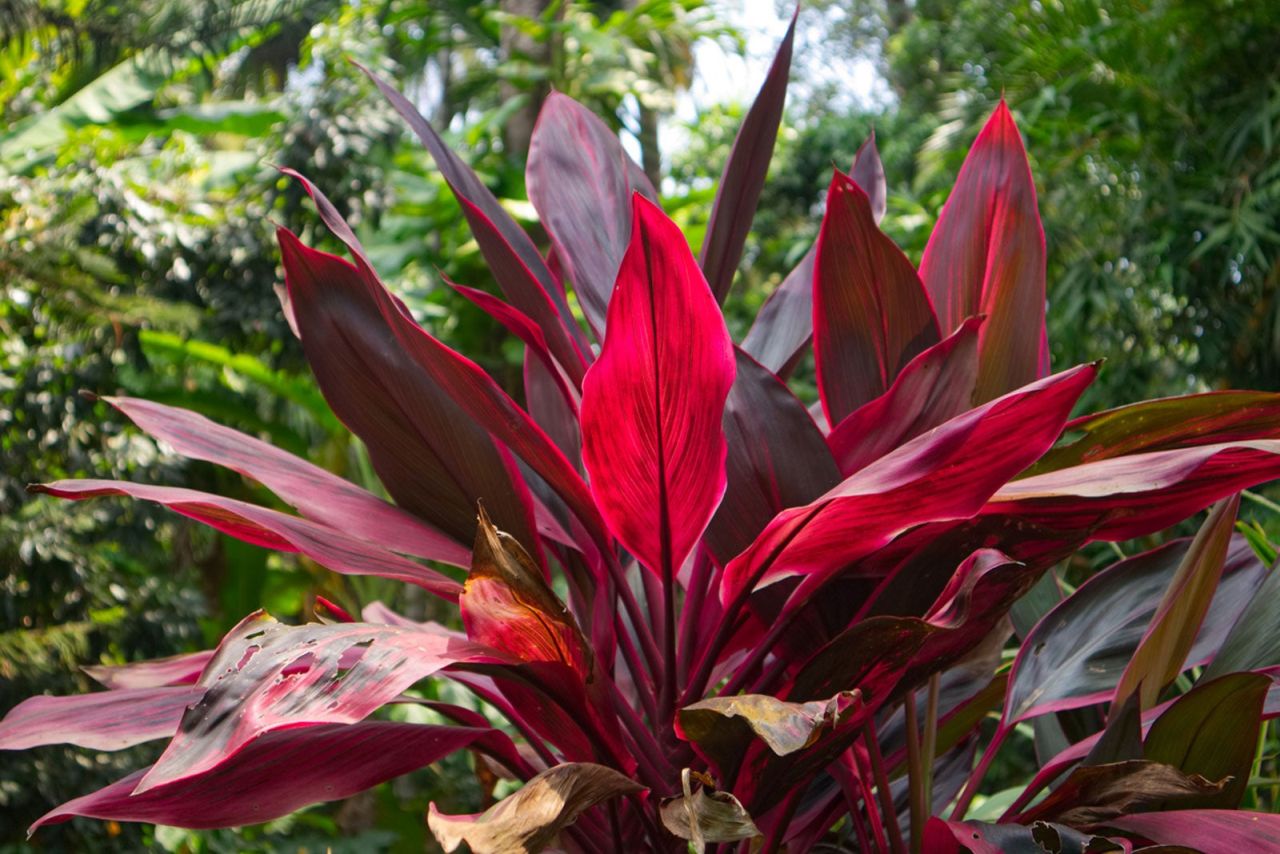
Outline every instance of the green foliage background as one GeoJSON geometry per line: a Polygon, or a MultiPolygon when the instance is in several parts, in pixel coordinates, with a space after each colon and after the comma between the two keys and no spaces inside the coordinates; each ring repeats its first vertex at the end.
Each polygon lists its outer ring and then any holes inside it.
{"type": "MultiPolygon", "coordinates": [[[[306,618],[316,592],[353,607],[379,597],[425,617],[427,605],[382,582],[337,578],[304,562],[268,555],[141,504],[107,501],[76,504],[27,497],[24,483],[79,475],[182,484],[269,502],[271,496],[227,472],[179,462],[78,391],[134,394],[194,408],[376,488],[361,448],[325,408],[278,307],[274,223],[322,244],[329,240],[300,194],[273,166],[294,166],[322,186],[358,230],[376,265],[428,327],[517,390],[521,350],[442,285],[438,271],[466,285],[492,285],[441,178],[347,58],[398,77],[516,215],[529,221],[519,144],[509,131],[551,86],[592,105],[653,165],[657,126],[696,72],[693,47],[708,40],[741,47],[725,9],[696,0],[534,3],[538,18],[515,18],[516,2],[222,0],[207,5],[150,0],[0,0],[0,628],[0,711],[37,692],[70,693],[90,688],[77,665],[157,656],[208,645],[249,610],[263,605],[284,618],[306,618]]],[[[874,125],[892,192],[886,228],[917,260],[970,139],[1003,92],[1026,134],[1049,242],[1050,332],[1055,365],[1106,357],[1109,364],[1087,407],[1222,386],[1280,389],[1280,163],[1274,154],[1280,131],[1280,6],[1267,0],[1200,2],[829,0],[806,7],[797,75],[813,78],[793,102],[729,308],[736,335],[814,239],[832,163],[844,167],[874,125]],[[828,72],[859,58],[875,61],[887,94],[873,103],[854,103],[828,72]]],[[[34,843],[44,850],[423,850],[422,810],[432,797],[454,812],[480,809],[487,794],[462,758],[347,802],[252,830],[194,833],[77,821],[43,831],[34,843]]],[[[45,747],[0,762],[0,849],[21,849],[25,823],[56,803],[101,785],[147,760],[154,747],[114,755],[45,747]]],[[[697,244],[743,105],[705,105],[662,152],[665,204],[697,244]]]]}

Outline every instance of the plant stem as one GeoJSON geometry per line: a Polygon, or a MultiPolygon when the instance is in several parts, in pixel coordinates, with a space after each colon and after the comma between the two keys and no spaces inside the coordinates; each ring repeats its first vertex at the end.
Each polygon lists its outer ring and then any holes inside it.
{"type": "Polygon", "coordinates": [[[932,815],[932,787],[937,748],[937,732],[940,685],[940,673],[935,673],[929,678],[922,746],[923,764],[923,803],[928,815],[932,815]]]}
{"type": "Polygon", "coordinates": [[[886,834],[887,821],[877,808],[872,792],[873,773],[870,769],[871,764],[868,756],[864,762],[856,749],[850,747],[849,754],[853,759],[857,769],[858,782],[861,789],[862,800],[866,810],[869,823],[876,842],[876,850],[884,852],[890,849],[886,834]]]}
{"type": "Polygon", "coordinates": [[[1013,729],[1012,725],[1006,728],[1002,725],[996,731],[987,749],[983,754],[977,766],[969,778],[959,797],[950,817],[951,822],[962,820],[979,786],[998,750],[1003,741],[1013,729]]]}
{"type": "Polygon", "coordinates": [[[904,701],[909,793],[910,819],[910,849],[913,854],[921,854],[923,841],[923,829],[925,820],[924,783],[924,772],[917,715],[915,691],[907,691],[904,701]]]}
{"type": "Polygon", "coordinates": [[[702,612],[714,573],[714,564],[704,547],[698,551],[692,568],[686,600],[681,614],[680,645],[678,660],[680,684],[686,684],[692,657],[699,631],[702,612]]]}
{"type": "Polygon", "coordinates": [[[890,783],[885,773],[883,759],[873,721],[870,721],[864,731],[864,738],[866,742],[873,775],[876,783],[876,788],[881,802],[884,825],[889,832],[891,848],[894,854],[905,854],[905,843],[902,837],[901,828],[897,820],[890,783]]]}

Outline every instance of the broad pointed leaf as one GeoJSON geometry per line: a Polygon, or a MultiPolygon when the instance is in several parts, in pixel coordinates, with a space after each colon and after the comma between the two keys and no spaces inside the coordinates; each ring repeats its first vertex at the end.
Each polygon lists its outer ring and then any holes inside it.
{"type": "Polygon", "coordinates": [[[979,335],[980,371],[976,399],[981,403],[1031,382],[1049,371],[1045,322],[1045,240],[1037,209],[1035,188],[1019,133],[1006,104],[1002,100],[969,152],[925,250],[919,271],[933,302],[942,330],[951,330],[968,317],[981,314],[988,318],[979,335]]]}
{"type": "Polygon", "coordinates": [[[1207,681],[1233,672],[1243,672],[1280,665],[1280,621],[1275,618],[1275,603],[1280,600],[1280,573],[1274,566],[1267,573],[1264,581],[1231,628],[1217,653],[1200,678],[1207,681]]]}
{"type": "Polygon", "coordinates": [[[1247,811],[1225,810],[1190,809],[1125,815],[1108,821],[1109,826],[1159,844],[1175,846],[1186,846],[1209,852],[1232,852],[1280,850],[1280,815],[1247,811]]]}
{"type": "MultiPolygon", "coordinates": [[[[1048,613],[1025,638],[1012,669],[1003,720],[1007,726],[1036,715],[1094,704],[1110,698],[1190,545],[1188,540],[1180,540],[1115,564],[1090,578],[1071,596],[1048,613]]],[[[1234,540],[1221,581],[1205,621],[1186,660],[1194,665],[1212,655],[1238,614],[1253,599],[1265,571],[1242,538],[1234,540]]]]}
{"type": "Polygon", "coordinates": [[[271,731],[321,724],[358,722],[425,676],[456,662],[503,660],[492,653],[441,631],[359,623],[321,624],[287,627],[260,612],[246,618],[226,636],[198,684],[204,696],[184,715],[178,733],[138,785],[138,794],[212,771],[251,741],[271,731]]]}
{"type": "Polygon", "coordinates": [[[343,574],[377,576],[414,584],[446,599],[456,599],[461,585],[443,574],[387,550],[369,541],[353,537],[340,530],[273,510],[233,499],[187,489],[117,481],[85,479],[60,481],[30,486],[30,490],[73,500],[80,500],[109,495],[122,495],[158,503],[234,537],[256,545],[280,551],[301,553],[327,568],[343,574]]]}
{"type": "Polygon", "coordinates": [[[575,468],[581,471],[581,437],[579,417],[580,397],[576,394],[566,399],[564,392],[564,383],[530,348],[526,348],[523,371],[526,406],[531,417],[560,449],[575,468]]]}
{"type": "Polygon", "coordinates": [[[552,350],[571,377],[579,382],[590,352],[559,287],[533,242],[461,158],[449,149],[413,104],[385,80],[357,63],[427,148],[457,200],[500,287],[514,306],[533,319],[542,329],[552,350]]]}
{"type": "Polygon", "coordinates": [[[198,701],[204,692],[201,687],[179,686],[132,688],[59,697],[45,696],[31,697],[10,710],[0,722],[0,749],[15,750],[49,744],[66,743],[99,750],[118,750],[148,741],[172,736],[188,706],[198,701]]]}
{"type": "Polygon", "coordinates": [[[119,821],[133,821],[199,829],[251,825],[279,818],[312,803],[342,799],[435,761],[483,737],[489,730],[386,722],[364,722],[350,725],[327,725],[271,732],[257,738],[208,772],[138,792],[138,785],[149,771],[142,769],[98,791],[67,802],[41,817],[30,830],[82,816],[119,821]]]}
{"type": "Polygon", "coordinates": [[[827,208],[818,240],[813,287],[815,365],[821,402],[829,423],[837,424],[860,406],[885,393],[909,361],[941,339],[927,294],[909,259],[876,226],[868,197],[848,175],[835,171],[828,193],[827,208]]]}
{"type": "MultiPolygon", "coordinates": [[[[815,244],[764,303],[742,344],[743,349],[768,369],[783,378],[789,376],[811,340],[813,332],[813,283],[816,248],[815,244]]],[[[878,224],[883,215],[886,195],[883,170],[873,134],[860,147],[849,174],[871,201],[872,211],[878,224]]]]}
{"type": "Polygon", "coordinates": [[[828,444],[845,478],[913,438],[968,410],[971,406],[977,375],[977,345],[980,320],[973,318],[963,322],[952,335],[921,353],[906,365],[887,392],[854,411],[835,426],[827,438],[828,444]]]}
{"type": "Polygon", "coordinates": [[[541,661],[563,663],[587,681],[591,680],[594,668],[593,654],[575,619],[545,580],[541,570],[519,543],[494,527],[481,506],[470,572],[460,599],[462,617],[469,639],[502,651],[523,662],[541,661]]]}
{"type": "Polygon", "coordinates": [[[453,852],[465,843],[474,854],[534,854],[547,847],[561,830],[574,822],[583,811],[611,799],[644,791],[644,787],[610,768],[592,763],[565,763],[542,772],[530,780],[521,789],[479,815],[451,816],[439,812],[433,802],[427,819],[430,830],[446,852],[453,852]]]}
{"type": "Polygon", "coordinates": [[[152,660],[135,662],[122,665],[88,665],[80,668],[101,685],[111,689],[146,688],[194,683],[214,654],[214,650],[204,650],[152,660]]]}
{"type": "Polygon", "coordinates": [[[714,790],[705,775],[698,774],[698,786],[694,790],[692,782],[693,772],[685,768],[682,773],[683,795],[661,801],[659,809],[664,827],[675,836],[688,841],[696,854],[703,854],[707,843],[732,842],[757,838],[761,833],[740,801],[730,792],[714,790]]]}
{"type": "Polygon", "coordinates": [[[1239,495],[1213,507],[1185,554],[1144,635],[1118,682],[1112,704],[1116,708],[1135,692],[1140,696],[1140,708],[1150,708],[1155,704],[1160,693],[1180,672],[1213,599],[1224,569],[1239,505],[1239,495]]]}
{"type": "Polygon", "coordinates": [[[727,447],[725,496],[706,531],[705,543],[722,565],[745,549],[776,515],[789,507],[804,505],[838,484],[841,476],[823,438],[803,404],[790,392],[785,383],[738,348],[736,354],[736,375],[725,406],[723,423],[727,447]]]}
{"type": "Polygon", "coordinates": [[[1043,800],[1015,818],[1018,823],[1024,824],[1036,821],[1050,821],[1073,825],[1087,825],[1103,823],[1114,817],[1137,811],[1154,804],[1196,800],[1222,791],[1226,781],[1212,781],[1198,775],[1187,775],[1169,765],[1142,760],[1132,760],[1099,766],[1077,768],[1043,800]]]}
{"type": "Polygon", "coordinates": [[[468,558],[465,546],[363,489],[311,463],[240,432],[215,423],[197,413],[136,398],[106,396],[106,400],[148,434],[169,444],[180,455],[225,466],[259,482],[308,518],[394,550],[464,567],[468,558]]]}
{"type": "Polygon", "coordinates": [[[719,182],[700,256],[700,263],[710,287],[718,302],[723,302],[732,284],[765,181],[782,117],[791,62],[796,22],[799,10],[798,6],[755,100],[743,119],[719,182]]]}
{"type": "Polygon", "coordinates": [[[548,233],[592,327],[604,335],[606,314],[619,267],[631,236],[632,189],[627,167],[627,157],[616,135],[595,114],[566,95],[553,91],[544,101],[531,137],[526,172],[527,193],[548,233]]]}
{"type": "Polygon", "coordinates": [[[583,456],[597,504],[614,534],[651,572],[673,576],[703,532],[725,490],[725,447],[721,418],[734,374],[732,345],[721,314],[677,227],[655,206],[636,195],[632,237],[609,309],[608,336],[584,383],[582,406],[583,456]]]}

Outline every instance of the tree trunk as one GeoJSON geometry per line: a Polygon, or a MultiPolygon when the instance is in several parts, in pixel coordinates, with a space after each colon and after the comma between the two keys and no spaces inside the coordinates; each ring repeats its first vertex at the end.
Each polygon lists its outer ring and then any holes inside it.
{"type": "MultiPolygon", "coordinates": [[[[503,133],[505,147],[509,155],[523,157],[527,154],[532,133],[539,110],[549,91],[549,85],[542,80],[525,88],[505,80],[501,85],[500,92],[504,101],[524,95],[524,102],[507,120],[503,133]]],[[[524,61],[549,69],[551,63],[553,46],[549,39],[540,40],[513,27],[503,26],[500,36],[500,48],[503,62],[524,61]]],[[[533,19],[541,18],[551,5],[551,0],[500,0],[500,8],[507,14],[533,19]]]]}

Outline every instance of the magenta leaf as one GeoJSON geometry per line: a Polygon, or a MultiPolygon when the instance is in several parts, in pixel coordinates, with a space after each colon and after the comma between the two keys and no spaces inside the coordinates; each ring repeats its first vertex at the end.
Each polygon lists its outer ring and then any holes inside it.
{"type": "Polygon", "coordinates": [[[940,337],[929,299],[911,262],[876,226],[868,197],[848,175],[835,171],[830,185],[825,216],[818,239],[813,286],[813,317],[815,368],[824,412],[830,424],[837,424],[860,406],[885,393],[909,361],[938,342],[940,337]]]}
{"type": "Polygon", "coordinates": [[[205,650],[197,652],[181,654],[164,658],[118,665],[88,665],[80,668],[101,685],[111,689],[144,688],[186,684],[194,683],[214,654],[214,650],[205,650]]]}
{"type": "Polygon", "coordinates": [[[845,478],[913,438],[968,410],[971,406],[978,372],[977,347],[980,319],[972,318],[963,322],[952,335],[921,353],[905,366],[888,391],[857,409],[837,424],[827,437],[828,444],[845,478]]]}
{"type": "Polygon", "coordinates": [[[721,422],[725,401],[734,377],[733,348],[722,316],[679,230],[657,207],[636,195],[632,237],[609,310],[608,333],[599,358],[587,374],[581,407],[584,461],[599,508],[617,538],[650,570],[668,578],[679,568],[706,527],[724,492],[726,446],[721,422]]]}
{"type": "Polygon", "coordinates": [[[1048,355],[1045,325],[1045,240],[1037,209],[1035,188],[1020,135],[1006,104],[1002,100],[971,148],[925,250],[919,271],[933,302],[941,328],[948,332],[968,317],[981,314],[988,318],[979,335],[980,371],[976,400],[986,401],[1032,381],[1048,372],[1048,355]]]}
{"type": "Polygon", "coordinates": [[[723,422],[727,448],[725,496],[706,531],[705,543],[722,566],[746,548],[776,515],[789,507],[806,504],[835,486],[841,479],[826,443],[804,406],[779,378],[738,348],[736,352],[736,375],[726,403],[723,422]]]}
{"type": "Polygon", "coordinates": [[[631,236],[632,202],[633,187],[629,179],[626,156],[616,135],[596,115],[566,95],[554,91],[545,99],[531,138],[526,173],[527,193],[552,241],[592,328],[604,335],[606,315],[617,274],[631,236]]]}
{"type": "Polygon", "coordinates": [[[195,412],[129,397],[104,397],[107,401],[150,435],[168,443],[180,455],[221,465],[259,482],[308,518],[393,550],[465,567],[468,559],[466,548],[447,536],[361,488],[313,464],[248,435],[213,422],[195,412]]]}
{"type": "Polygon", "coordinates": [[[9,711],[0,722],[0,749],[14,750],[49,744],[66,743],[99,750],[118,750],[148,741],[172,736],[188,706],[198,701],[205,691],[202,687],[180,686],[132,688],[61,697],[43,696],[31,697],[9,711]]]}
{"type": "MultiPolygon", "coordinates": [[[[816,249],[814,245],[765,302],[742,344],[742,348],[767,368],[782,377],[788,377],[811,340],[813,332],[813,284],[816,249]]],[[[883,215],[886,195],[883,169],[872,134],[859,149],[849,175],[870,199],[875,222],[879,222],[883,215]]]]}
{"type": "Polygon", "coordinates": [[[766,178],[783,112],[792,54],[796,22],[799,10],[797,5],[790,24],[755,100],[745,116],[737,134],[719,183],[711,211],[700,256],[700,263],[710,287],[718,302],[723,302],[732,284],[766,178]]]}
{"type": "Polygon", "coordinates": [[[1246,811],[1199,809],[1190,809],[1148,813],[1135,813],[1108,820],[1106,825],[1157,844],[1187,847],[1213,852],[1232,852],[1280,850],[1280,815],[1246,811]]]}
{"type": "Polygon", "coordinates": [[[1093,845],[1100,851],[1113,849],[1107,838],[1082,832],[1064,825],[1038,821],[1028,826],[1017,824],[994,824],[977,821],[948,821],[932,816],[925,825],[923,839],[924,850],[936,854],[1011,854],[1015,852],[1077,852],[1081,854],[1094,850],[1093,845]]]}
{"type": "Polygon", "coordinates": [[[326,725],[270,732],[252,741],[207,772],[139,791],[139,784],[149,772],[142,769],[98,791],[67,802],[41,817],[29,830],[81,816],[120,821],[134,821],[198,829],[241,826],[260,823],[284,816],[308,804],[346,798],[387,780],[429,764],[477,740],[489,731],[483,729],[421,725],[378,721],[344,725],[326,725]]]}
{"type": "Polygon", "coordinates": [[[422,678],[448,665],[468,661],[503,661],[502,657],[442,631],[359,623],[317,624],[289,627],[259,612],[247,617],[225,637],[198,684],[205,694],[183,717],[178,732],[135,790],[139,794],[211,771],[260,736],[276,730],[325,724],[358,722],[422,678]]]}
{"type": "Polygon", "coordinates": [[[779,514],[747,551],[726,566],[721,591],[722,602],[729,603],[745,589],[758,589],[794,576],[806,576],[811,590],[834,572],[886,545],[897,535],[924,522],[968,518],[981,509],[985,499],[1052,445],[1076,400],[1097,373],[1094,366],[1082,366],[1042,380],[957,417],[869,465],[814,502],[779,514]]]}
{"type": "Polygon", "coordinates": [[[357,63],[427,148],[460,205],[499,286],[513,305],[538,323],[561,364],[575,381],[580,380],[590,351],[559,286],[529,236],[506,211],[490,191],[460,157],[448,148],[413,104],[385,80],[357,63]]]}
{"type": "Polygon", "coordinates": [[[30,486],[29,490],[75,500],[80,500],[109,495],[121,495],[159,503],[174,511],[249,543],[278,551],[301,553],[332,570],[344,574],[383,577],[414,584],[446,599],[456,599],[461,587],[457,582],[430,568],[398,555],[366,540],[354,538],[340,530],[274,510],[211,494],[187,489],[117,481],[85,479],[60,481],[30,486]]]}

